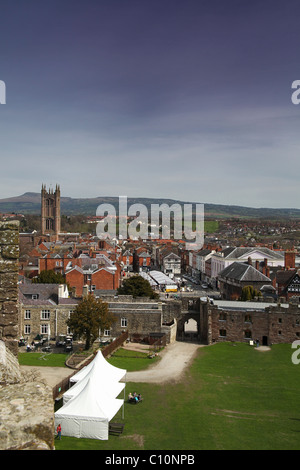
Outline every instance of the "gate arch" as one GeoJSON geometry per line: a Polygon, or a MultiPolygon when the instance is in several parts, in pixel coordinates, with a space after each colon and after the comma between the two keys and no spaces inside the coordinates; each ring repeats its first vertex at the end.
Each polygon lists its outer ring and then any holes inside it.
{"type": "Polygon", "coordinates": [[[181,341],[200,341],[200,317],[199,312],[195,312],[189,311],[183,315],[179,318],[177,320],[177,329],[176,340],[181,341]],[[195,332],[188,332],[190,333],[185,332],[185,324],[191,319],[195,321],[197,325],[197,331],[195,332]]]}

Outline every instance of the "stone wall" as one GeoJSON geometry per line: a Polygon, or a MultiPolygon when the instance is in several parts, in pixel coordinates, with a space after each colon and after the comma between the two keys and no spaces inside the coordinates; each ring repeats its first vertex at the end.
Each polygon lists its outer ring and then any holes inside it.
{"type": "Polygon", "coordinates": [[[52,389],[45,384],[36,373],[22,374],[18,361],[18,341],[19,337],[18,320],[18,268],[19,246],[19,221],[0,222],[0,450],[19,450],[23,449],[38,450],[52,450],[54,446],[54,415],[52,393],[52,389]]]}
{"type": "Polygon", "coordinates": [[[183,307],[182,302],[177,300],[168,300],[162,304],[162,311],[163,317],[162,321],[163,323],[167,323],[171,322],[175,319],[179,319],[182,315],[183,307]]]}
{"type": "Polygon", "coordinates": [[[18,268],[19,246],[19,221],[12,221],[10,222],[0,222],[0,340],[4,341],[6,346],[16,357],[18,353],[18,303],[18,268]]]}
{"type": "Polygon", "coordinates": [[[128,330],[131,335],[139,335],[146,336],[150,333],[157,333],[161,332],[162,318],[162,306],[160,302],[148,300],[144,298],[136,299],[130,299],[129,296],[121,296],[113,300],[108,301],[109,309],[116,317],[116,321],[111,329],[111,336],[119,336],[124,330],[128,330]]]}
{"type": "Polygon", "coordinates": [[[300,308],[291,304],[284,307],[276,305],[262,309],[256,310],[249,307],[244,309],[233,309],[219,308],[215,306],[207,304],[202,306],[200,313],[202,336],[202,340],[208,344],[223,341],[235,341],[242,342],[252,340],[259,340],[260,344],[266,344],[291,343],[296,340],[300,340],[300,308]]]}
{"type": "Polygon", "coordinates": [[[14,354],[6,347],[4,342],[0,340],[0,450],[54,450],[54,415],[52,393],[52,389],[43,382],[38,373],[34,372],[21,373],[18,361],[14,354]]]}

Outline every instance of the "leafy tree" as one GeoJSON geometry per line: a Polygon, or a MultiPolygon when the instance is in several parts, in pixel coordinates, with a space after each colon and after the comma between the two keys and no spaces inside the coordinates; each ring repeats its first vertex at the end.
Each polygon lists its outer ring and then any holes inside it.
{"type": "Polygon", "coordinates": [[[63,275],[52,270],[42,270],[39,275],[32,280],[33,283],[41,283],[60,284],[65,284],[65,279],[63,275]]]}
{"type": "Polygon", "coordinates": [[[115,316],[108,310],[108,304],[100,299],[95,298],[92,294],[90,294],[82,300],[71,314],[67,324],[75,336],[85,339],[85,350],[89,350],[93,343],[99,336],[100,330],[109,329],[116,320],[115,316]]]}
{"type": "Polygon", "coordinates": [[[158,299],[159,295],[153,291],[149,281],[138,275],[136,275],[124,280],[122,286],[117,289],[117,293],[120,295],[132,295],[134,298],[139,297],[148,297],[152,299],[158,299]]]}
{"type": "Polygon", "coordinates": [[[259,297],[261,296],[261,292],[255,289],[252,285],[248,285],[243,287],[240,299],[242,301],[248,301],[254,299],[255,297],[259,297]]]}

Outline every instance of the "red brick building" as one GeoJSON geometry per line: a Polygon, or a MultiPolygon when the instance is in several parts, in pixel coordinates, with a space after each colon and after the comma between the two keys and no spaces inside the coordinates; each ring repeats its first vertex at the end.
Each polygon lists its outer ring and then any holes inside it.
{"type": "Polygon", "coordinates": [[[77,297],[81,297],[83,292],[83,287],[87,285],[90,292],[97,290],[116,290],[120,286],[121,270],[121,266],[117,263],[114,265],[101,267],[101,265],[92,265],[84,268],[77,266],[72,267],[66,271],[65,278],[66,276],[66,282],[77,297]]]}

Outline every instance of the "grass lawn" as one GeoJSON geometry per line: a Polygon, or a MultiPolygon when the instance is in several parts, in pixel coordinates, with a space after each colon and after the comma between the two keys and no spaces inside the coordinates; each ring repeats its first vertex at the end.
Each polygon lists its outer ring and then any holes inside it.
{"type": "Polygon", "coordinates": [[[137,371],[146,369],[155,362],[159,361],[161,357],[157,356],[151,359],[148,357],[148,353],[140,352],[119,348],[107,361],[116,367],[120,368],[125,369],[129,372],[130,371],[137,371]]]}
{"type": "Polygon", "coordinates": [[[26,352],[24,353],[19,353],[18,356],[19,364],[22,365],[37,366],[60,367],[65,367],[65,362],[69,354],[63,354],[65,353],[57,354],[48,354],[36,352],[26,352]]]}
{"type": "MultiPolygon", "coordinates": [[[[143,352],[137,352],[120,348],[107,360],[112,364],[117,367],[131,371],[136,371],[145,369],[161,358],[158,356],[152,359],[148,358],[148,354],[143,352]]],[[[38,366],[59,367],[65,367],[65,362],[69,354],[60,353],[58,354],[48,354],[36,352],[26,352],[18,354],[18,357],[20,365],[38,366]]]]}
{"type": "MultiPolygon", "coordinates": [[[[138,450],[184,450],[247,449],[286,450],[299,449],[300,415],[300,367],[291,362],[292,349],[289,344],[273,345],[271,351],[262,352],[246,344],[234,343],[220,343],[200,349],[193,363],[186,373],[183,382],[176,384],[146,384],[126,383],[126,395],[131,391],[141,392],[145,400],[140,404],[136,405],[125,403],[125,427],[122,436],[110,436],[108,441],[70,438],[63,436],[61,441],[56,441],[56,449],[138,450]]],[[[120,357],[119,367],[125,367],[126,357],[123,363],[120,357]]],[[[113,420],[121,420],[121,411],[113,420]]]]}

